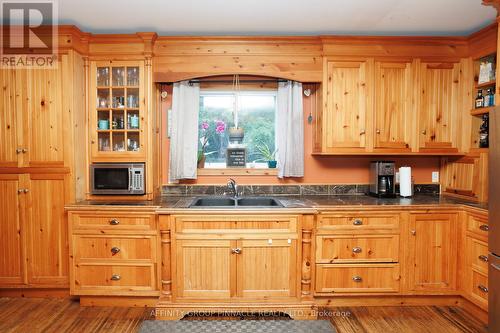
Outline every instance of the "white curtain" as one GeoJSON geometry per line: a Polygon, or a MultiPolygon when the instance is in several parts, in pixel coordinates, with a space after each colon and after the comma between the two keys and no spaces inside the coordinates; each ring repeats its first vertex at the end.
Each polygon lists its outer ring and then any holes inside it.
{"type": "Polygon", "coordinates": [[[293,81],[288,81],[278,83],[277,106],[276,132],[277,144],[277,156],[279,171],[278,178],[289,177],[304,177],[304,135],[303,112],[302,83],[293,81]]]}
{"type": "Polygon", "coordinates": [[[169,182],[176,182],[181,179],[197,179],[198,130],[199,104],[200,89],[199,84],[191,84],[187,81],[174,83],[172,98],[171,132],[170,141],[169,176],[169,182]]]}

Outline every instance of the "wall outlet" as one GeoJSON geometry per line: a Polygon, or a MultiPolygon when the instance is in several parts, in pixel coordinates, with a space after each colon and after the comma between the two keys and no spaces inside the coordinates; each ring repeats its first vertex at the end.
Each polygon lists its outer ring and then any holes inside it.
{"type": "Polygon", "coordinates": [[[435,183],[439,183],[439,173],[438,171],[434,171],[433,173],[432,171],[432,182],[435,183]]]}

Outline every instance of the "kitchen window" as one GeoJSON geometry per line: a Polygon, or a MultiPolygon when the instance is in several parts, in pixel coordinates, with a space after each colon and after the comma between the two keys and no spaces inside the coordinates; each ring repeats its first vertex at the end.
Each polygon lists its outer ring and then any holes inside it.
{"type": "Polygon", "coordinates": [[[243,143],[246,148],[246,154],[247,168],[267,168],[267,162],[261,155],[259,148],[267,147],[273,153],[276,148],[275,134],[276,130],[276,91],[249,91],[239,92],[239,103],[238,114],[234,116],[235,110],[236,93],[232,91],[205,91],[200,92],[199,131],[200,146],[206,141],[204,149],[205,155],[205,168],[226,168],[226,152],[229,142],[228,129],[235,126],[234,120],[238,118],[238,127],[244,128],[244,136],[243,143]]]}

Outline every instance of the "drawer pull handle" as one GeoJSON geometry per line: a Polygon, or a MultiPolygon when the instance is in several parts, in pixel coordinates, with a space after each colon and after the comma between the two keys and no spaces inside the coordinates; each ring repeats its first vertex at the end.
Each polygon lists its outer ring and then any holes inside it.
{"type": "Polygon", "coordinates": [[[117,225],[121,222],[119,220],[115,219],[111,219],[109,222],[110,225],[117,225]]]}
{"type": "Polygon", "coordinates": [[[482,285],[478,285],[478,289],[485,293],[488,293],[488,288],[482,285]]]}
{"type": "Polygon", "coordinates": [[[21,148],[17,148],[16,150],[16,154],[19,154],[23,151],[22,150],[21,148]]]}
{"type": "Polygon", "coordinates": [[[119,281],[121,278],[122,277],[118,274],[114,274],[111,276],[111,280],[114,281],[119,281]]]}
{"type": "Polygon", "coordinates": [[[241,254],[241,248],[234,248],[230,251],[234,254],[241,254]]]}
{"type": "Polygon", "coordinates": [[[489,226],[485,224],[482,225],[478,228],[483,231],[489,231],[489,226]]]}
{"type": "Polygon", "coordinates": [[[477,258],[480,260],[484,262],[488,262],[488,257],[485,255],[481,255],[477,258]]]}
{"type": "Polygon", "coordinates": [[[352,252],[358,254],[362,252],[362,248],[360,247],[354,247],[352,250],[352,252]]]}
{"type": "Polygon", "coordinates": [[[120,248],[118,247],[112,247],[111,250],[112,255],[115,255],[120,252],[120,248]]]}
{"type": "Polygon", "coordinates": [[[362,277],[358,276],[353,276],[352,279],[353,281],[358,283],[361,282],[362,282],[362,277]]]}
{"type": "Polygon", "coordinates": [[[359,219],[355,219],[353,222],[353,226],[354,225],[358,226],[363,225],[363,221],[359,219]]]}

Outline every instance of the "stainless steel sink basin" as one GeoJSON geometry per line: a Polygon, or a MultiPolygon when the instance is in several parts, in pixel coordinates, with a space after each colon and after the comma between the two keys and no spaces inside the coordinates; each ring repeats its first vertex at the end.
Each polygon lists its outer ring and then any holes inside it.
{"type": "Polygon", "coordinates": [[[209,197],[205,198],[198,198],[189,206],[192,207],[232,207],[236,206],[236,202],[235,200],[231,198],[217,197],[209,197]]]}
{"type": "Polygon", "coordinates": [[[200,207],[209,208],[278,208],[283,206],[280,201],[274,198],[264,197],[244,197],[236,199],[225,197],[200,197],[202,198],[197,198],[190,204],[189,208],[202,208],[200,207]]]}
{"type": "Polygon", "coordinates": [[[257,197],[253,198],[240,198],[236,201],[238,206],[242,206],[269,207],[282,207],[283,205],[277,200],[273,198],[263,197],[257,197]]]}

